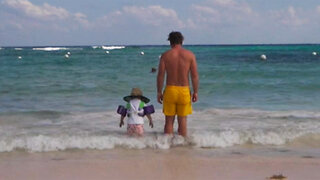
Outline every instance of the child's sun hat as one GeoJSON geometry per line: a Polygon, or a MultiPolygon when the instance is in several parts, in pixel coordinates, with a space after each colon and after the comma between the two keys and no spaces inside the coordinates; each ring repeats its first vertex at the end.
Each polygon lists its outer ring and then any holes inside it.
{"type": "Polygon", "coordinates": [[[132,88],[131,93],[129,96],[126,96],[122,99],[124,99],[124,101],[128,102],[133,99],[136,98],[138,98],[145,103],[147,103],[151,100],[144,96],[143,95],[142,91],[138,88],[132,88]]]}

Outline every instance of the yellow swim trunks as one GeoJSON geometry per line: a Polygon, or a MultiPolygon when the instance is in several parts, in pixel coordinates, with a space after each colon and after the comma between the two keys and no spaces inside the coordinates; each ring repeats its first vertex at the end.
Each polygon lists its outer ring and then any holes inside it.
{"type": "Polygon", "coordinates": [[[176,115],[181,116],[186,116],[192,113],[191,99],[190,90],[188,86],[166,86],[163,96],[163,113],[167,116],[172,116],[176,115]]]}

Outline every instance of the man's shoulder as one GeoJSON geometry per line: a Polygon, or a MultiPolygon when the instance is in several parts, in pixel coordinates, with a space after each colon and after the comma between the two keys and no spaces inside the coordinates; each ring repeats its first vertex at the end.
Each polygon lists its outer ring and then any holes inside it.
{"type": "Polygon", "coordinates": [[[185,52],[193,55],[195,54],[191,51],[186,49],[183,49],[185,52]]]}
{"type": "Polygon", "coordinates": [[[174,50],[172,49],[170,49],[166,51],[161,55],[165,55],[170,53],[174,50]]]}
{"type": "Polygon", "coordinates": [[[172,54],[172,49],[168,50],[163,53],[162,52],[161,59],[165,59],[170,56],[172,56],[169,54],[172,54]]]}
{"type": "Polygon", "coordinates": [[[185,56],[191,57],[195,57],[194,53],[191,51],[184,48],[179,48],[181,49],[170,49],[164,52],[161,57],[164,58],[167,56],[169,56],[169,57],[175,54],[183,54],[185,56]]]}
{"type": "Polygon", "coordinates": [[[189,57],[193,57],[191,58],[195,57],[194,53],[192,51],[185,49],[181,49],[184,55],[188,56],[189,57]]]}

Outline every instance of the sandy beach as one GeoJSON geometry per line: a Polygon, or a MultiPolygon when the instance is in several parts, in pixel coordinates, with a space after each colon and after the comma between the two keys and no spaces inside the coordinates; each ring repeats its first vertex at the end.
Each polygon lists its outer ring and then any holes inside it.
{"type": "Polygon", "coordinates": [[[173,179],[195,179],[252,180],[266,179],[266,178],[276,174],[283,174],[290,180],[316,180],[320,179],[320,159],[311,157],[266,157],[251,155],[244,155],[241,153],[235,153],[228,155],[212,155],[212,150],[203,149],[195,150],[191,150],[180,148],[166,150],[154,150],[150,149],[138,150],[129,150],[123,149],[100,151],[72,151],[58,152],[36,153],[20,152],[2,153],[0,156],[0,180],[11,180],[30,179],[34,180],[51,179],[98,179],[164,179],[168,180],[173,179]]]}

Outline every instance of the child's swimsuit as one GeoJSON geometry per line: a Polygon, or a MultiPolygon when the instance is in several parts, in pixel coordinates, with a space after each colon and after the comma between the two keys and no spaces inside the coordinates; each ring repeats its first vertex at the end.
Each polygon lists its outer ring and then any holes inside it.
{"type": "Polygon", "coordinates": [[[137,135],[142,136],[144,133],[144,129],[143,124],[128,124],[127,127],[127,134],[131,136],[133,135],[137,135]]]}
{"type": "Polygon", "coordinates": [[[144,130],[143,126],[144,122],[143,116],[140,115],[144,113],[143,107],[146,105],[140,99],[136,98],[129,101],[126,108],[128,113],[128,117],[127,124],[128,124],[127,129],[127,133],[130,135],[136,134],[139,135],[143,135],[144,131],[144,130]]]}
{"type": "Polygon", "coordinates": [[[166,86],[163,97],[163,113],[167,116],[172,116],[176,115],[181,116],[186,116],[192,113],[191,99],[190,90],[188,86],[166,86]]]}

